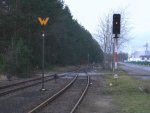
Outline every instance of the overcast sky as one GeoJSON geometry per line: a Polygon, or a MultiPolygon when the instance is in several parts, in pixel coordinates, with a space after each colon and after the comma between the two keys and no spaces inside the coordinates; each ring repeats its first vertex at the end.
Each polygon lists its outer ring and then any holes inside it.
{"type": "Polygon", "coordinates": [[[127,7],[127,11],[129,12],[128,17],[129,15],[129,21],[132,27],[133,27],[132,32],[131,32],[134,37],[134,39],[128,45],[127,50],[129,50],[129,47],[131,52],[135,50],[144,50],[146,49],[142,46],[148,42],[150,47],[150,0],[64,0],[65,2],[69,7],[74,19],[77,19],[79,23],[85,27],[85,28],[91,32],[91,34],[95,34],[98,28],[99,20],[102,17],[106,14],[112,9],[125,8],[127,7]]]}

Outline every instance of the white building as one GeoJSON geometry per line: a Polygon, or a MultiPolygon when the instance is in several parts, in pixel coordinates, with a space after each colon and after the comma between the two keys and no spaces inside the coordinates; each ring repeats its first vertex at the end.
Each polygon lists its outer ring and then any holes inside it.
{"type": "Polygon", "coordinates": [[[136,52],[132,53],[128,60],[129,61],[150,61],[150,51],[134,51],[136,52]]]}

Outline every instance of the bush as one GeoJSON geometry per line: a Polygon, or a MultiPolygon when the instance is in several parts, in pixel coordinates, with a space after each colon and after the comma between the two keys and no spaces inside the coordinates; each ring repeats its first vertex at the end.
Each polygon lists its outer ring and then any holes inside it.
{"type": "Polygon", "coordinates": [[[143,91],[146,93],[150,93],[150,85],[146,84],[144,84],[143,87],[143,91]]]}

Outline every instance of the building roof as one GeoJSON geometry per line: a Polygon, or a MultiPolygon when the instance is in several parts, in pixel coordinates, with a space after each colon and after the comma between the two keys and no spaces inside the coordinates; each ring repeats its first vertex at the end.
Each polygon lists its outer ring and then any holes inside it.
{"type": "Polygon", "coordinates": [[[139,57],[150,57],[150,55],[142,55],[139,57]]]}

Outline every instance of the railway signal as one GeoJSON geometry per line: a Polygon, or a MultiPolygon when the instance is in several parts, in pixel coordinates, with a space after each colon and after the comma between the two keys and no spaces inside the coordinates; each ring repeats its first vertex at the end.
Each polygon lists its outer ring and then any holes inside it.
{"type": "MultiPolygon", "coordinates": [[[[113,17],[113,34],[120,34],[120,21],[121,15],[119,14],[114,14],[113,17]]],[[[117,38],[116,36],[115,38],[117,38]]]]}
{"type": "MultiPolygon", "coordinates": [[[[42,37],[43,41],[42,42],[42,86],[41,90],[44,91],[46,90],[44,86],[44,61],[45,63],[44,59],[44,55],[45,53],[44,52],[45,48],[44,50],[45,46],[45,34],[43,29],[42,37]]],[[[44,19],[40,17],[37,18],[41,25],[42,26],[46,26],[48,21],[49,21],[49,17],[48,17],[44,19]]]]}
{"type": "Polygon", "coordinates": [[[112,33],[115,34],[114,41],[114,51],[115,49],[114,54],[114,78],[116,82],[117,85],[118,73],[118,55],[117,50],[118,52],[117,48],[118,50],[118,40],[119,36],[118,36],[120,33],[121,19],[121,15],[119,14],[113,14],[113,28],[112,33]]]}

